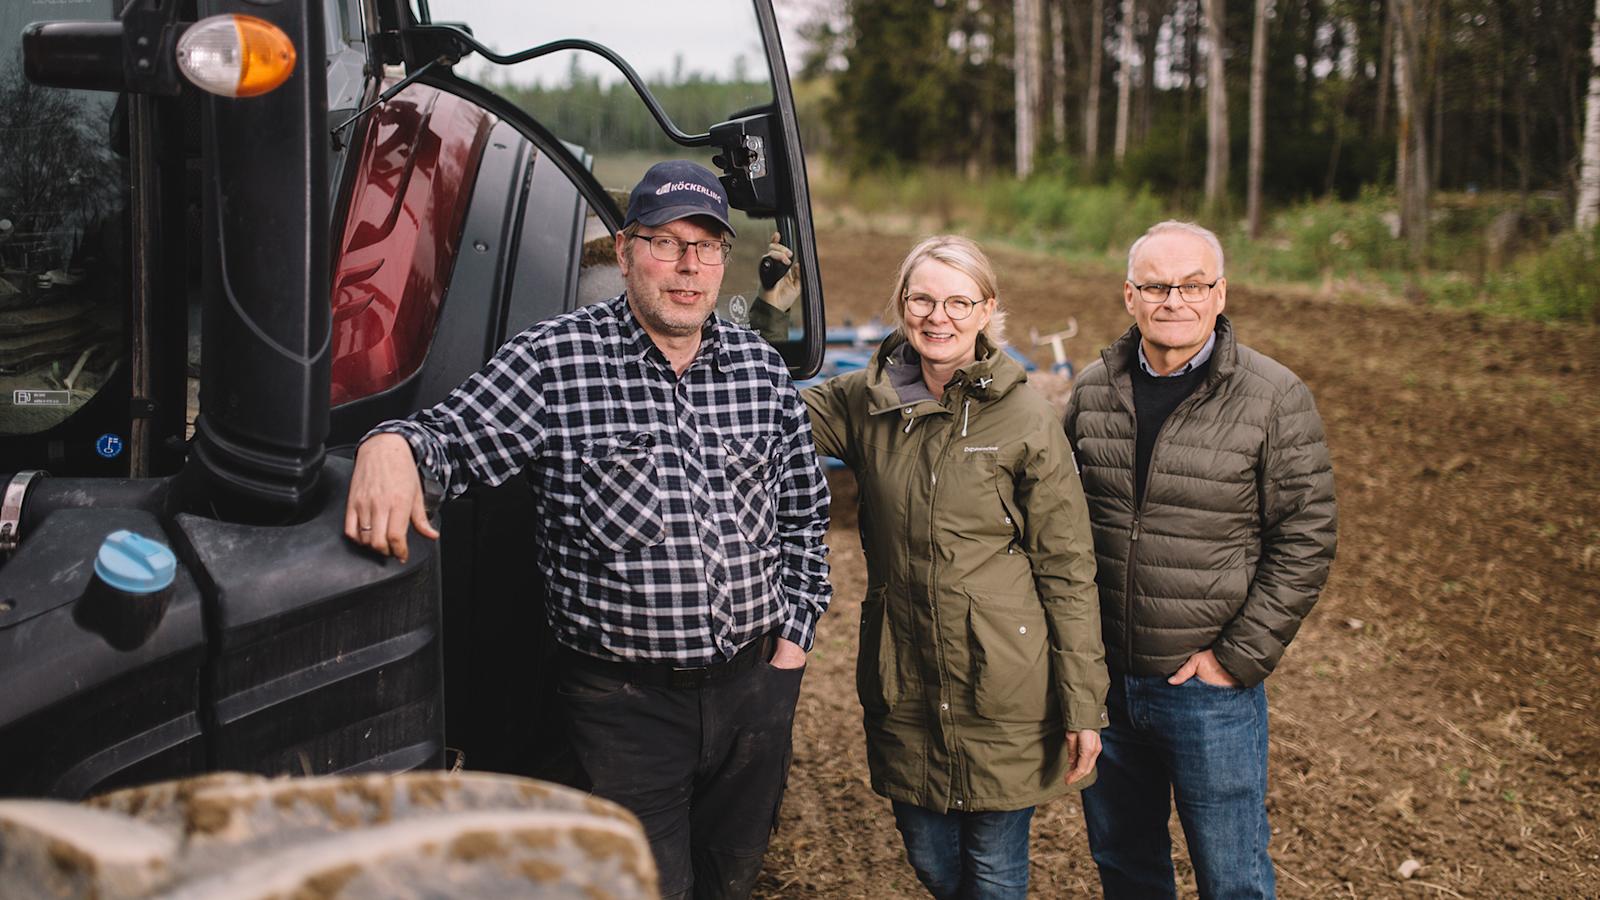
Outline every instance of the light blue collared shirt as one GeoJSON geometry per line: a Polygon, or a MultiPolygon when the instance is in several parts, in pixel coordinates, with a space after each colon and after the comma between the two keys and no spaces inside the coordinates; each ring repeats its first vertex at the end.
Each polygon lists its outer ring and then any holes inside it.
{"type": "Polygon", "coordinates": [[[1163,376],[1154,371],[1147,359],[1141,340],[1138,345],[1138,361],[1141,368],[1145,373],[1153,377],[1176,377],[1188,374],[1208,361],[1213,352],[1216,341],[1216,334],[1214,330],[1202,349],[1186,363],[1174,371],[1163,376]]]}

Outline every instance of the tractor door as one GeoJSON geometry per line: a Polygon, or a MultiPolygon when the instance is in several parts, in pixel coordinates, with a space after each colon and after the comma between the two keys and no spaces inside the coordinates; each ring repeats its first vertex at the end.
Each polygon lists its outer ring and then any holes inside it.
{"type": "MultiPolygon", "coordinates": [[[[623,287],[612,247],[629,191],[650,165],[663,159],[688,157],[723,175],[738,236],[724,279],[718,314],[756,329],[782,353],[797,379],[815,373],[821,359],[825,323],[808,190],[785,61],[770,0],[627,0],[602,4],[525,5],[464,0],[379,0],[377,12],[387,35],[385,85],[391,99],[351,126],[347,139],[380,165],[358,167],[344,224],[335,223],[332,416],[329,444],[351,446],[377,421],[435,403],[487,360],[499,343],[540,320],[616,295],[623,287]],[[757,303],[760,261],[774,232],[795,252],[800,296],[781,316],[757,303]],[[403,189],[390,188],[389,168],[409,179],[403,189]],[[438,147],[436,154],[396,149],[438,147]],[[415,225],[417,236],[394,236],[415,225]]],[[[447,742],[465,753],[467,766],[566,779],[571,775],[554,698],[553,642],[545,622],[545,591],[526,542],[537,506],[525,482],[515,479],[495,489],[472,489],[441,508],[447,742]]]]}

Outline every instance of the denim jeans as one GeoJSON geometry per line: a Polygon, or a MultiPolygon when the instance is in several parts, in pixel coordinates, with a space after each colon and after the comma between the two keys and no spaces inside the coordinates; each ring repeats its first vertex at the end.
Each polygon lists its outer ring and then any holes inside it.
{"type": "Polygon", "coordinates": [[[1268,744],[1266,695],[1262,683],[1249,688],[1216,687],[1194,678],[1174,687],[1163,677],[1135,677],[1113,671],[1108,699],[1109,727],[1103,730],[1098,781],[1084,792],[1083,801],[1091,851],[1107,898],[1172,898],[1176,896],[1168,823],[1175,802],[1202,898],[1274,898],[1275,876],[1268,850],[1270,831],[1266,810],[1268,744]]]}
{"type": "Polygon", "coordinates": [[[936,812],[894,800],[892,810],[906,846],[908,858],[920,881],[937,900],[1025,900],[1029,878],[1029,833],[1034,808],[999,812],[936,812]]]}

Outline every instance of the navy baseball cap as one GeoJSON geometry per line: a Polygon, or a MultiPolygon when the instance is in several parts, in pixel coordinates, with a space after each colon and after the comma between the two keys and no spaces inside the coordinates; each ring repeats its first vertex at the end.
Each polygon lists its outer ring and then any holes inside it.
{"type": "Polygon", "coordinates": [[[688,160],[671,160],[653,165],[632,191],[623,225],[627,226],[635,222],[652,227],[687,217],[703,215],[713,218],[725,228],[730,236],[737,236],[729,220],[725,192],[718,178],[709,169],[688,160]]]}

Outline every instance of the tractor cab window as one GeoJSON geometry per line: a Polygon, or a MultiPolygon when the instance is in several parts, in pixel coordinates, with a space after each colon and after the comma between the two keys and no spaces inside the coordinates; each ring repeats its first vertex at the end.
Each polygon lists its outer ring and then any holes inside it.
{"type": "MultiPolygon", "coordinates": [[[[534,16],[522,4],[476,0],[429,0],[412,11],[437,23],[463,23],[475,38],[497,54],[509,55],[558,39],[579,39],[603,46],[630,65],[680,137],[676,141],[615,64],[591,49],[564,50],[505,66],[475,55],[457,64],[454,75],[485,85],[517,106],[575,151],[623,211],[630,191],[652,164],[673,157],[693,160],[722,175],[727,154],[726,123],[755,116],[763,133],[754,139],[766,167],[756,169],[783,187],[760,203],[742,202],[737,191],[730,192],[731,222],[738,234],[725,272],[718,312],[725,318],[753,328],[777,346],[797,371],[806,369],[808,319],[820,315],[820,288],[814,272],[785,283],[800,287],[765,295],[784,308],[774,309],[763,302],[758,271],[775,232],[800,267],[815,266],[803,172],[795,173],[786,158],[784,112],[792,123],[786,71],[767,0],[696,0],[692,3],[632,0],[604,3],[542,5],[534,16]],[[713,138],[687,147],[683,137],[713,138]]],[[[596,210],[590,209],[579,302],[591,302],[619,293],[623,285],[612,256],[612,228],[596,210]]]]}
{"type": "Polygon", "coordinates": [[[23,77],[20,38],[24,25],[41,19],[112,19],[112,4],[103,0],[8,0],[0,6],[0,435],[38,434],[58,425],[91,399],[126,363],[124,338],[128,274],[126,128],[115,94],[34,86],[23,77]]]}

